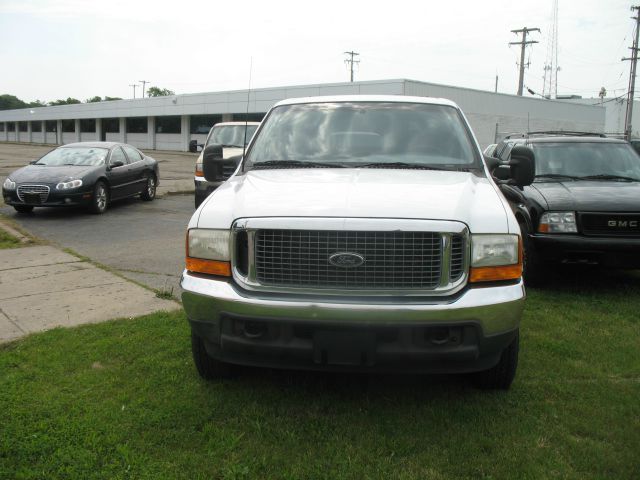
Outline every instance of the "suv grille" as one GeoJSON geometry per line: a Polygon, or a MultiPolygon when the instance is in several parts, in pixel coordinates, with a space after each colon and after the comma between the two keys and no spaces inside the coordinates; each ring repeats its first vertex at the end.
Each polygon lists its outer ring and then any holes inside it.
{"type": "MultiPolygon", "coordinates": [[[[381,289],[409,288],[414,289],[434,289],[440,284],[442,257],[442,238],[440,233],[426,232],[386,231],[382,232],[370,231],[278,230],[269,229],[256,231],[255,252],[256,279],[262,286],[284,286],[314,288],[381,289]],[[357,261],[355,265],[347,267],[330,263],[329,258],[338,253],[350,253],[359,255],[364,262],[357,261]]],[[[464,262],[464,239],[456,234],[452,252],[451,276],[462,277],[464,262]]]]}
{"type": "Polygon", "coordinates": [[[579,215],[583,233],[587,235],[632,236],[640,236],[640,214],[600,213],[581,213],[579,215]]]}
{"type": "Polygon", "coordinates": [[[464,240],[462,236],[456,235],[452,237],[452,241],[450,265],[450,281],[454,282],[458,280],[463,275],[464,271],[464,240]]]}
{"type": "Polygon", "coordinates": [[[48,186],[44,185],[20,185],[17,189],[17,195],[20,200],[27,203],[37,203],[39,197],[39,203],[43,203],[47,201],[49,194],[50,190],[48,186]]]}

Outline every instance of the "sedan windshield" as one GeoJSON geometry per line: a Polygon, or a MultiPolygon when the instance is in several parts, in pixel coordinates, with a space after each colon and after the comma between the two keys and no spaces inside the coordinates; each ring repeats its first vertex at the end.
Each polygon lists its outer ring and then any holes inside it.
{"type": "MultiPolygon", "coordinates": [[[[229,147],[235,147],[242,148],[245,140],[245,125],[224,125],[226,126],[214,127],[212,133],[207,142],[207,146],[213,144],[217,144],[229,147]]],[[[255,132],[257,128],[257,125],[246,125],[246,142],[248,143],[255,132]]]]}
{"type": "Polygon", "coordinates": [[[558,143],[535,143],[531,145],[535,153],[536,175],[540,180],[544,181],[548,178],[559,178],[563,176],[576,180],[586,179],[595,180],[599,178],[603,180],[612,180],[618,177],[622,180],[627,179],[640,179],[640,156],[628,144],[622,143],[556,142],[558,143]]]}
{"type": "Polygon", "coordinates": [[[415,103],[385,102],[337,102],[277,106],[268,116],[248,155],[248,160],[255,168],[264,162],[269,162],[270,168],[277,168],[276,162],[306,162],[313,164],[371,168],[375,166],[394,168],[429,167],[444,168],[467,168],[479,166],[479,159],[471,137],[458,110],[451,106],[415,103]]]}
{"type": "Polygon", "coordinates": [[[60,147],[48,153],[36,162],[36,165],[61,166],[64,165],[89,166],[103,165],[108,152],[108,150],[104,148],[74,147],[60,147]]]}

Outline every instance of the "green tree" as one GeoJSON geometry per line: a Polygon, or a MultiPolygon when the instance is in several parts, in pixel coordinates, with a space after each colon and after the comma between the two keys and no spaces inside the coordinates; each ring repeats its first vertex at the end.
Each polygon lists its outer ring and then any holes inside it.
{"type": "Polygon", "coordinates": [[[74,104],[78,104],[83,103],[79,100],[71,97],[68,97],[66,100],[62,99],[57,100],[49,102],[49,105],[53,106],[60,105],[74,104]]]}
{"type": "Polygon", "coordinates": [[[104,99],[104,101],[109,101],[122,100],[122,98],[120,97],[115,97],[105,96],[104,99]]]}
{"type": "Polygon", "coordinates": [[[86,100],[85,103],[92,103],[101,102],[103,101],[102,97],[98,96],[94,96],[86,100]]]}
{"type": "Polygon", "coordinates": [[[15,109],[26,108],[30,105],[13,95],[4,94],[0,96],[0,110],[6,110],[15,109]]]}
{"type": "Polygon", "coordinates": [[[164,88],[162,89],[158,87],[152,86],[147,89],[148,98],[149,97],[153,97],[168,96],[173,95],[176,93],[174,91],[164,88]]]}
{"type": "Polygon", "coordinates": [[[34,101],[29,103],[29,107],[45,107],[47,106],[46,102],[40,101],[42,100],[36,100],[34,101]]]}

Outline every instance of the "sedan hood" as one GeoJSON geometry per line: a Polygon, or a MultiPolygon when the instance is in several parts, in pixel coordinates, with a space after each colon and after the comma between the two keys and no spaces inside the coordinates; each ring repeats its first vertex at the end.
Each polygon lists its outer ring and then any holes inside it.
{"type": "Polygon", "coordinates": [[[621,212],[640,212],[640,182],[604,181],[568,181],[566,182],[536,182],[530,187],[537,191],[545,200],[549,210],[621,212]]]}
{"type": "Polygon", "coordinates": [[[69,178],[80,178],[89,171],[97,167],[89,166],[72,166],[70,165],[60,166],[32,165],[28,165],[10,174],[9,178],[18,184],[25,183],[55,183],[66,180],[69,178]]]}
{"type": "Polygon", "coordinates": [[[202,228],[229,228],[235,219],[255,217],[322,217],[389,218],[451,220],[465,222],[473,232],[508,232],[508,221],[505,207],[493,184],[485,177],[469,172],[387,169],[318,169],[252,170],[246,174],[233,177],[216,190],[202,206],[197,224],[202,228]]]}

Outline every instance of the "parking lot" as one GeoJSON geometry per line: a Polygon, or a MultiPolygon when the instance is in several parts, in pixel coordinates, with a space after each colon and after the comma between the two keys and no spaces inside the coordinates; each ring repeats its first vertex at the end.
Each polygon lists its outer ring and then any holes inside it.
{"type": "MultiPolygon", "coordinates": [[[[133,198],[113,203],[104,215],[93,215],[82,209],[76,208],[61,209],[45,208],[35,209],[32,214],[19,214],[11,207],[4,205],[0,208],[0,213],[13,220],[33,235],[62,248],[67,248],[100,264],[127,278],[159,291],[167,292],[177,296],[179,279],[184,265],[184,242],[185,228],[194,209],[193,200],[193,166],[196,156],[190,153],[160,152],[147,152],[160,162],[160,185],[157,199],[149,203],[133,198]]],[[[9,144],[0,144],[0,181],[4,181],[7,174],[44,154],[53,147],[9,144]]]]}

